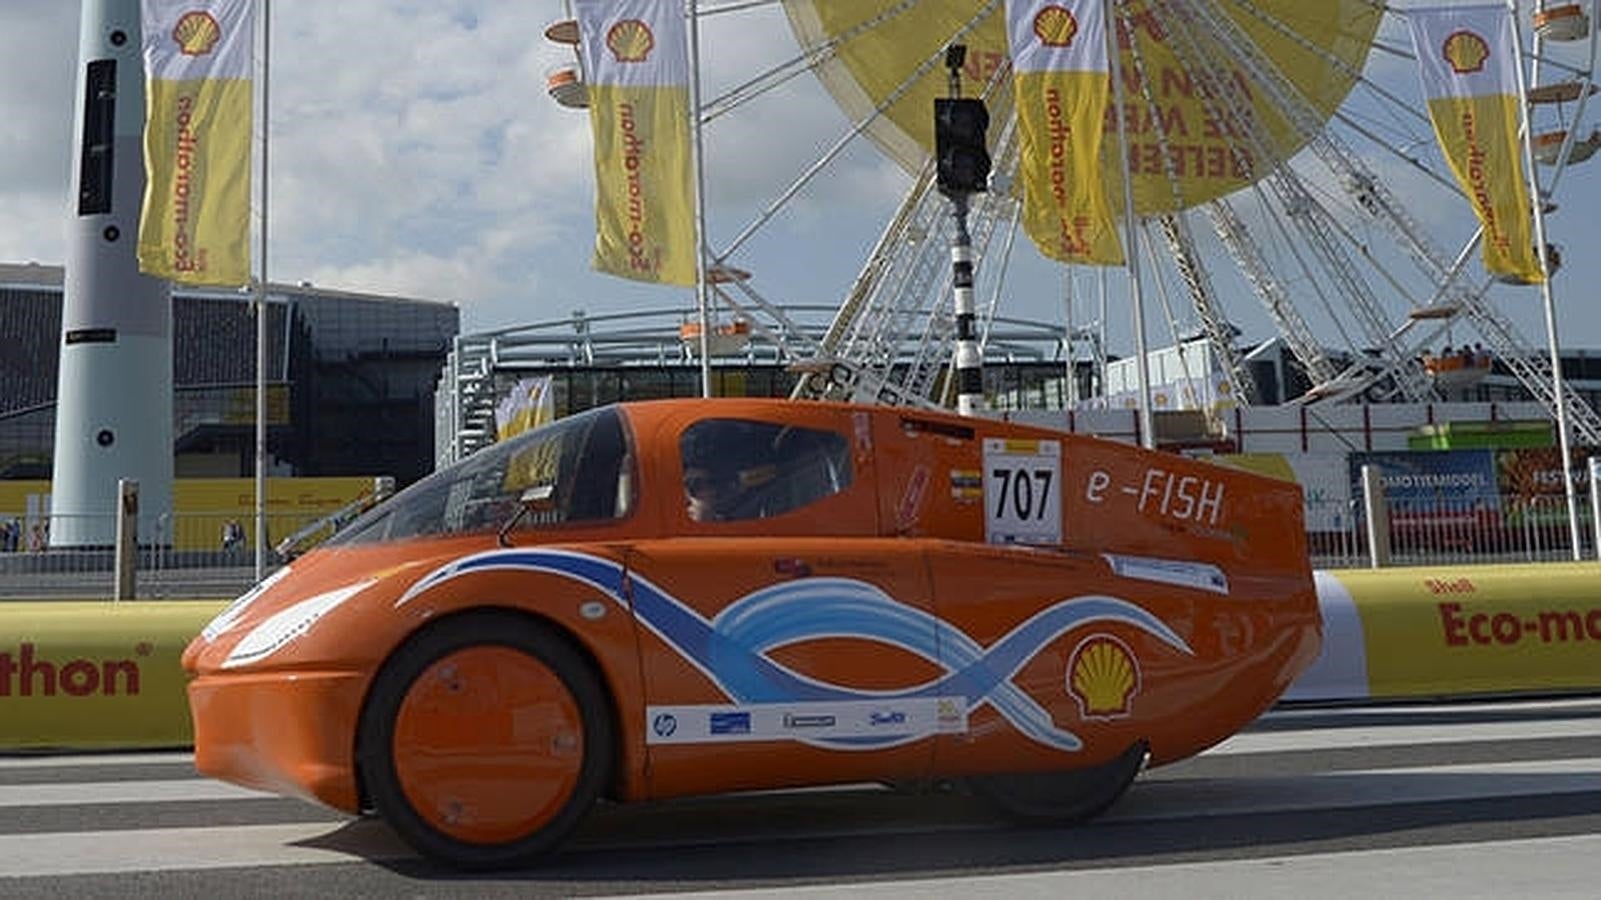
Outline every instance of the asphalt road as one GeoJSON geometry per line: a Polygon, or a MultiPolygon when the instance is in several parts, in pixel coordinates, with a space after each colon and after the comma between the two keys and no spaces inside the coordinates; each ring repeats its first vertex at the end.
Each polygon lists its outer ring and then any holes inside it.
{"type": "Polygon", "coordinates": [[[1111,814],[1078,828],[1021,828],[960,796],[906,795],[871,787],[731,796],[598,810],[571,847],[541,868],[483,876],[444,871],[416,858],[377,820],[355,820],[317,807],[199,779],[185,753],[0,758],[0,897],[549,897],[641,895],[983,897],[1450,897],[1597,897],[1595,860],[1601,857],[1601,699],[1277,712],[1200,758],[1146,773],[1111,814]]]}

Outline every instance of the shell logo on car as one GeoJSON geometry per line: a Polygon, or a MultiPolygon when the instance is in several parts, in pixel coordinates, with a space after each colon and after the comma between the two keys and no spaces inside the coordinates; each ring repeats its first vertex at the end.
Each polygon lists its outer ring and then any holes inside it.
{"type": "Polygon", "coordinates": [[[185,651],[198,769],[219,779],[379,815],[423,854],[467,868],[518,864],[557,849],[598,800],[643,801],[729,791],[849,783],[954,781],[1013,814],[1073,821],[1104,810],[1144,768],[1190,757],[1251,722],[1318,653],[1320,622],[1294,484],[1027,425],[910,410],[828,403],[721,399],[618,404],[544,424],[437,472],[373,509],[223,611],[185,651]]]}
{"type": "Polygon", "coordinates": [[[1070,666],[1070,689],[1087,718],[1110,718],[1128,715],[1132,701],[1139,688],[1139,669],[1133,654],[1117,639],[1108,635],[1096,634],[1085,640],[1075,649],[1070,666]]]}

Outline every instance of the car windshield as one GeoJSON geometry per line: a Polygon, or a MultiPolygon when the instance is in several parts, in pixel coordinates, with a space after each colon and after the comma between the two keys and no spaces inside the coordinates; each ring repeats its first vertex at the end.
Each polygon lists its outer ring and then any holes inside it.
{"type": "Polygon", "coordinates": [[[610,520],[625,517],[633,506],[630,447],[620,415],[613,406],[582,413],[533,430],[484,449],[457,464],[438,471],[396,495],[393,499],[363,516],[329,541],[328,545],[353,545],[418,537],[496,531],[514,516],[525,491],[547,494],[538,511],[521,518],[521,528],[610,520]]]}

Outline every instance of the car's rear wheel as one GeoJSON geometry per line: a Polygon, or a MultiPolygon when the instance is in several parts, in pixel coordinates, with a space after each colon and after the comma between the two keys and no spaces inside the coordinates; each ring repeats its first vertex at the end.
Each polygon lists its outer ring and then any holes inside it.
{"type": "Polygon", "coordinates": [[[1002,774],[970,777],[967,783],[972,792],[1012,818],[1031,823],[1068,824],[1089,820],[1102,813],[1118,800],[1142,770],[1149,753],[1147,743],[1140,741],[1132,745],[1123,754],[1097,766],[1061,772],[1002,774]]]}
{"type": "Polygon", "coordinates": [[[597,797],[609,770],[614,739],[607,698],[591,666],[564,637],[545,627],[508,613],[481,613],[445,620],[403,645],[381,669],[363,713],[358,754],[367,789],[377,811],[413,847],[430,858],[465,868],[496,868],[527,862],[555,848],[581,821],[597,797]]]}

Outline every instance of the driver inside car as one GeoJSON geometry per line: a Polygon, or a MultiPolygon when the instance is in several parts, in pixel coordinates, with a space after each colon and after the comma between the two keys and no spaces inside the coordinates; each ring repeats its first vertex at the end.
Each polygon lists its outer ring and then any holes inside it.
{"type": "Polygon", "coordinates": [[[708,467],[693,466],[686,469],[684,480],[687,513],[692,522],[721,521],[731,503],[739,492],[737,475],[729,471],[718,472],[708,467]]]}

